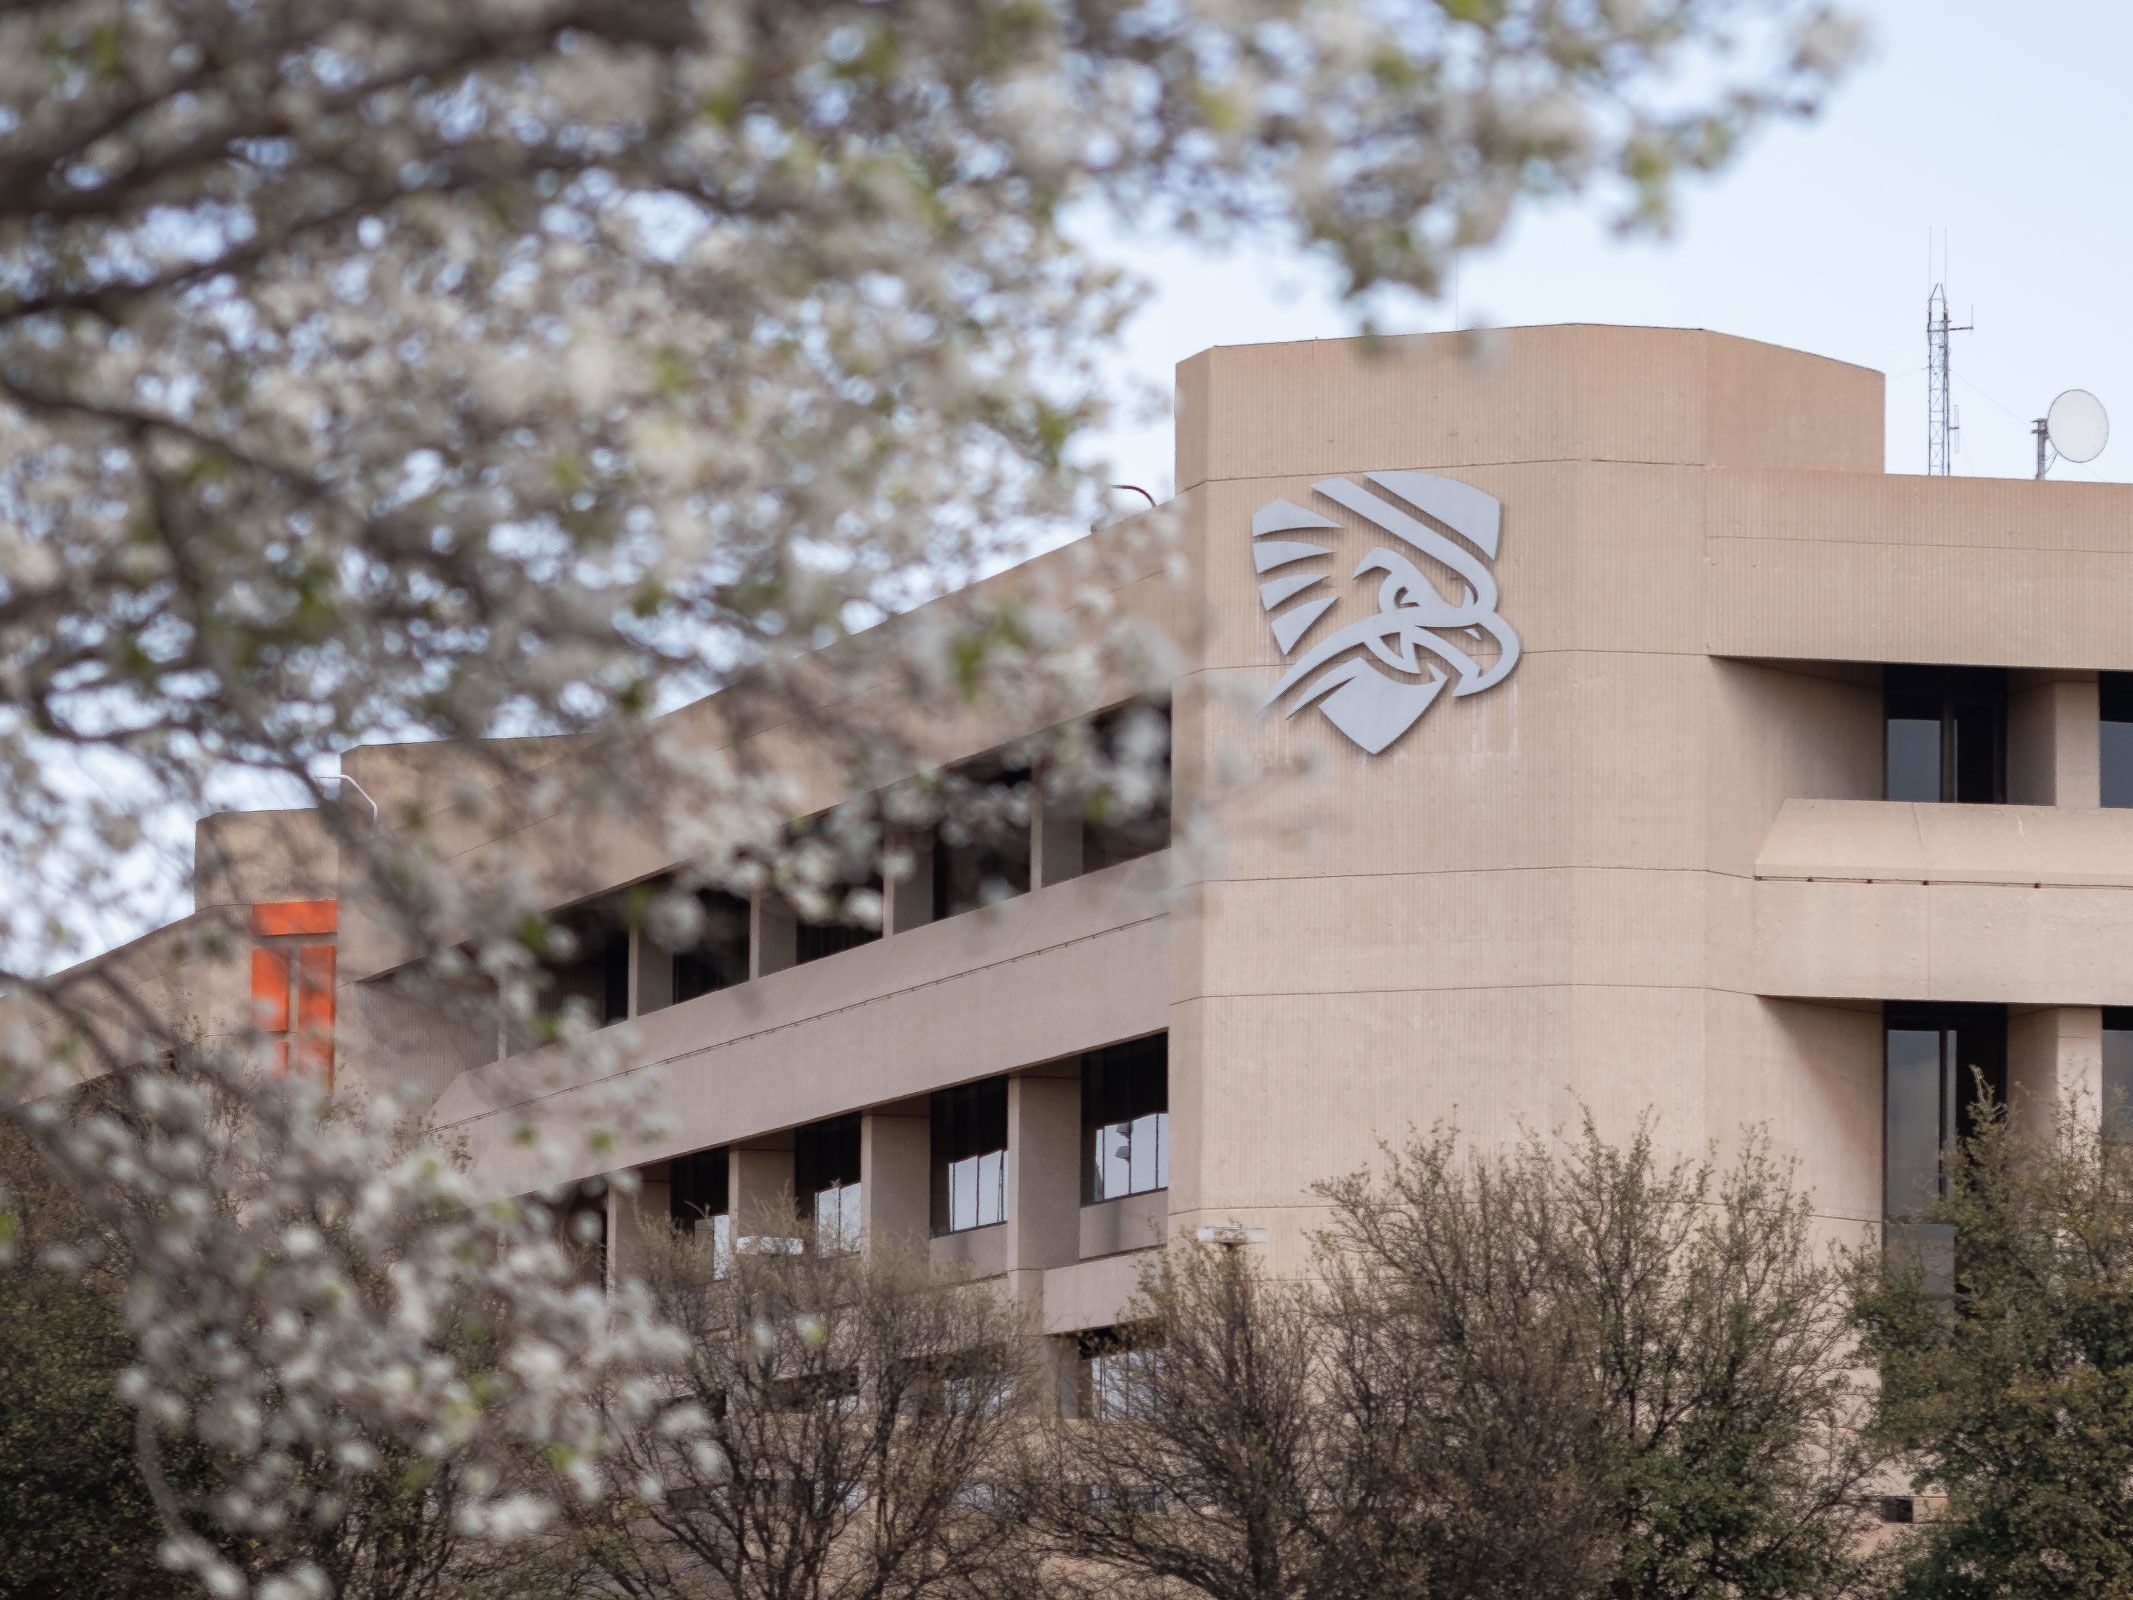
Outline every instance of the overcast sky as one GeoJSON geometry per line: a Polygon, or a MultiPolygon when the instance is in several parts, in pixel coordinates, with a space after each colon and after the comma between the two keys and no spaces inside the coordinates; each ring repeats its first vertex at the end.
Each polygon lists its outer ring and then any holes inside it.
{"type": "MultiPolygon", "coordinates": [[[[1590,206],[1531,214],[1492,252],[1467,257],[1460,272],[1459,321],[1500,325],[1595,322],[1701,327],[1761,339],[1869,366],[1888,375],[1888,471],[1923,471],[1928,240],[1947,232],[1948,280],[1955,320],[1978,325],[1954,338],[1954,399],[1963,426],[1954,468],[1959,475],[2032,476],[2035,464],[2029,424],[2063,388],[2089,388],[2124,427],[2133,430],[2133,219],[2133,117],[2125,73],[2133,54],[2133,8],[2092,0],[1847,0],[1872,30],[1870,53],[1818,120],[1768,132],[1725,174],[1684,192],[1672,238],[1624,243],[1590,206]]],[[[1293,260],[1132,250],[1125,259],[1157,280],[1157,296],[1134,326],[1123,370],[1167,389],[1173,363],[1207,346],[1342,335],[1350,326],[1317,273],[1293,260]]],[[[1168,424],[1121,430],[1110,445],[1122,479],[1165,493],[1172,483],[1168,424]]],[[[2117,439],[2086,470],[2062,463],[2053,476],[2133,478],[2133,439],[2117,439]]],[[[1410,308],[1393,326],[1415,332],[1455,326],[1451,303],[1410,308]]]]}

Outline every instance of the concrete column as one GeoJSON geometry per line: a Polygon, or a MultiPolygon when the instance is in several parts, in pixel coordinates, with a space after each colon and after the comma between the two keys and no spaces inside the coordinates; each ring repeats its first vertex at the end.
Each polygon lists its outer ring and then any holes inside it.
{"type": "Polygon", "coordinates": [[[753,1145],[732,1147],[729,1153],[729,1208],[735,1238],[790,1235],[796,1218],[794,1155],[789,1135],[780,1140],[768,1140],[753,1145]]]}
{"type": "Polygon", "coordinates": [[[1034,1355],[1034,1391],[1043,1414],[1073,1419],[1078,1410],[1079,1370],[1079,1351],[1076,1337],[1036,1336],[1034,1355]]]}
{"type": "Polygon", "coordinates": [[[928,1114],[867,1112],[861,1122],[862,1219],[864,1248],[869,1252],[888,1251],[923,1256],[931,1234],[931,1126],[928,1114]]]}
{"type": "Polygon", "coordinates": [[[790,907],[779,897],[766,891],[754,895],[751,904],[750,944],[750,978],[757,978],[789,969],[797,962],[797,924],[790,907]]]}
{"type": "Polygon", "coordinates": [[[2100,712],[2097,674],[2024,670],[2012,674],[2008,727],[2008,795],[2015,804],[2096,807],[2100,799],[2100,712]]]}
{"type": "Polygon", "coordinates": [[[2045,1007],[2011,1013],[2008,1028],[2008,1113],[2012,1127],[2029,1136],[2048,1135],[2059,1109],[2069,1095],[2074,1096],[2085,1119],[2096,1117],[2100,1109],[2102,1078],[2102,1013],[2097,1007],[2045,1007]]]}
{"type": "Polygon", "coordinates": [[[607,1231],[606,1274],[609,1293],[628,1279],[641,1275],[647,1246],[669,1227],[670,1162],[656,1162],[638,1170],[636,1192],[625,1196],[611,1179],[606,1189],[607,1231]]]}
{"type": "Polygon", "coordinates": [[[884,862],[884,935],[892,935],[934,921],[933,888],[933,837],[928,834],[901,839],[892,853],[909,858],[909,870],[901,877],[891,877],[884,862]]]}
{"type": "Polygon", "coordinates": [[[632,929],[630,1015],[637,1018],[673,1005],[673,953],[640,929],[632,929]]]}
{"type": "Polygon", "coordinates": [[[1013,1274],[1073,1264],[1079,1260],[1080,1161],[1080,1080],[1077,1066],[1074,1070],[1046,1069],[1010,1078],[1008,1106],[1009,1149],[1007,1270],[1013,1274]]]}
{"type": "Polygon", "coordinates": [[[1033,789],[1032,814],[1032,888],[1073,879],[1084,870],[1084,816],[1082,804],[1071,798],[1045,795],[1033,789]]]}

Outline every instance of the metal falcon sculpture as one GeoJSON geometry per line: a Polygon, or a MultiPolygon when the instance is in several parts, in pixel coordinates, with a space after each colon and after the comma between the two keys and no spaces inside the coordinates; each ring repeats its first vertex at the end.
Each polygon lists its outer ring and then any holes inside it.
{"type": "MultiPolygon", "coordinates": [[[[1331,573],[1277,575],[1260,584],[1261,602],[1288,667],[1264,702],[1270,707],[1291,696],[1284,716],[1315,704],[1344,735],[1370,755],[1383,751],[1417,722],[1449,681],[1455,698],[1476,693],[1502,682],[1520,659],[1520,639],[1498,613],[1498,584],[1482,557],[1494,558],[1500,542],[1501,502],[1470,485],[1416,470],[1367,473],[1365,479],[1461,537],[1453,539],[1401,507],[1346,478],[1321,479],[1312,490],[1448,568],[1465,590],[1463,599],[1449,601],[1409,555],[1394,547],[1375,547],[1354,569],[1351,578],[1382,571],[1376,614],[1339,628],[1297,655],[1293,654],[1339,597],[1312,593],[1331,573]],[[1494,659],[1483,663],[1474,652],[1489,639],[1497,645],[1494,659]]],[[[1262,575],[1334,552],[1327,546],[1270,536],[1339,529],[1338,523],[1284,499],[1260,507],[1253,520],[1255,570],[1262,575]]]]}

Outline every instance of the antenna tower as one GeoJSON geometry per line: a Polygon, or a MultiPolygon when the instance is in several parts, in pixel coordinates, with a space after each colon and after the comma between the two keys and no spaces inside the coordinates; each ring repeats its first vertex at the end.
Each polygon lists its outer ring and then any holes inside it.
{"type": "Polygon", "coordinates": [[[1928,296],[1927,332],[1929,354],[1927,397],[1927,475],[1951,475],[1952,455],[1961,425],[1951,400],[1950,335],[1958,331],[1971,331],[1972,324],[1952,325],[1943,283],[1935,283],[1928,296]]]}

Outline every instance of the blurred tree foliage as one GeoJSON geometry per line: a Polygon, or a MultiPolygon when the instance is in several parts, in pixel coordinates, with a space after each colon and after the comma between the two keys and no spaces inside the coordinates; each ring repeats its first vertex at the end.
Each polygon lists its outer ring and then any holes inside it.
{"type": "Polygon", "coordinates": [[[125,1283],[77,1204],[43,1172],[41,1159],[18,1131],[0,1123],[0,1169],[5,1169],[22,1246],[0,1270],[0,1329],[5,1329],[6,1357],[0,1360],[0,1595],[12,1600],[94,1596],[116,1600],[172,1594],[173,1579],[155,1560],[163,1532],[136,1458],[133,1411],[118,1395],[118,1378],[134,1348],[120,1309],[125,1283]],[[75,1253],[55,1265],[46,1252],[56,1249],[75,1253]]]}
{"type": "Polygon", "coordinates": [[[1945,1162],[1944,1194],[1923,1219],[1956,1230],[1952,1284],[1917,1254],[1899,1250],[1862,1256],[1857,1265],[1856,1312],[1864,1350],[1882,1376],[1873,1435],[1909,1460],[1917,1489],[1935,1498],[1899,1587],[1903,1596],[1951,1600],[2000,1595],[2049,1600],[2133,1595],[2133,1148],[2070,1105],[2046,1126],[2018,1127],[1999,1112],[1945,1162]]]}

